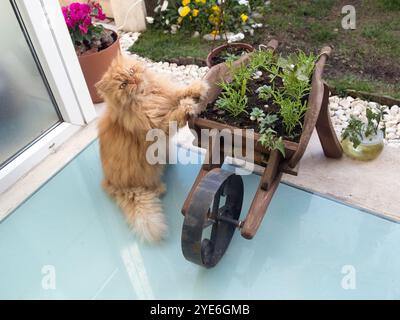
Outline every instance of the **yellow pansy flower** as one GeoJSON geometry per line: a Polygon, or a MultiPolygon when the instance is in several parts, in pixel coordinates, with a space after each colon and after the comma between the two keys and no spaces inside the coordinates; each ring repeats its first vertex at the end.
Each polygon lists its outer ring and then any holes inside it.
{"type": "Polygon", "coordinates": [[[195,3],[197,4],[201,3],[199,4],[205,4],[206,2],[206,0],[195,0],[195,3]]]}
{"type": "Polygon", "coordinates": [[[199,10],[197,9],[193,9],[192,11],[192,15],[193,17],[197,17],[199,14],[199,10]]]}
{"type": "Polygon", "coordinates": [[[190,12],[191,10],[189,6],[183,6],[185,7],[180,7],[178,11],[180,16],[182,17],[186,17],[190,12]]]}
{"type": "Polygon", "coordinates": [[[217,25],[219,22],[220,21],[219,17],[212,14],[211,14],[208,19],[211,24],[217,25]]]}
{"type": "Polygon", "coordinates": [[[211,8],[214,13],[219,13],[221,9],[220,8],[218,5],[213,5],[212,8],[211,8]]]}
{"type": "Polygon", "coordinates": [[[186,5],[190,4],[191,0],[182,0],[182,5],[184,6],[188,6],[186,5]]]}
{"type": "Polygon", "coordinates": [[[240,15],[242,22],[246,22],[249,18],[248,15],[247,15],[243,13],[242,15],[241,13],[241,17],[240,15]]]}
{"type": "Polygon", "coordinates": [[[215,36],[219,34],[219,31],[217,30],[213,30],[210,34],[214,36],[215,36]]]}

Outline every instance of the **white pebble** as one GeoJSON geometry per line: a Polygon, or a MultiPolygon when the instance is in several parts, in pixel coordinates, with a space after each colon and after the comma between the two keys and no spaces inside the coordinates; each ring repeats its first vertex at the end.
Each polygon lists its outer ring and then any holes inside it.
{"type": "Polygon", "coordinates": [[[341,100],[340,103],[340,107],[341,105],[343,109],[346,109],[350,107],[351,102],[347,100],[341,100]]]}
{"type": "Polygon", "coordinates": [[[374,102],[368,102],[368,106],[373,109],[375,109],[380,105],[378,103],[374,102]]]}
{"type": "Polygon", "coordinates": [[[339,106],[338,103],[334,102],[331,102],[330,105],[330,109],[335,111],[338,110],[339,106]]]}
{"type": "Polygon", "coordinates": [[[394,105],[390,108],[390,112],[392,115],[396,115],[399,111],[399,106],[395,105],[394,105]]]}
{"type": "Polygon", "coordinates": [[[335,112],[336,116],[338,116],[339,117],[344,115],[344,110],[340,109],[335,112]]]}

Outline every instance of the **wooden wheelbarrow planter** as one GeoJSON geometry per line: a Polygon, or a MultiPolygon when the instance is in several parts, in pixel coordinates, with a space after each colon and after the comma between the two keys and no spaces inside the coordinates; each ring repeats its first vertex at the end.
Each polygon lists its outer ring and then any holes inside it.
{"type": "MultiPolygon", "coordinates": [[[[315,127],[325,155],[330,158],[340,158],[342,154],[342,149],[338,141],[330,119],[328,107],[329,89],[327,85],[322,79],[323,70],[326,62],[331,53],[331,47],[326,47],[322,50],[315,67],[312,80],[312,87],[308,101],[308,108],[305,115],[302,134],[298,143],[285,140],[285,158],[276,150],[269,151],[258,142],[259,135],[255,133],[254,159],[255,163],[265,168],[249,210],[244,220],[239,219],[242,206],[244,191],[242,176],[220,169],[226,157],[223,146],[223,138],[219,136],[221,147],[217,150],[213,150],[210,142],[206,155],[206,159],[183,205],[182,212],[185,216],[182,233],[182,248],[185,258],[197,264],[207,267],[212,267],[216,265],[224,254],[233,236],[235,229],[239,228],[242,236],[247,239],[252,239],[255,235],[284,173],[297,175],[297,166],[305,151],[315,127]],[[220,160],[217,164],[212,162],[214,152],[220,152],[220,160]],[[204,230],[210,226],[212,230],[209,239],[204,236],[204,230]],[[224,205],[220,204],[222,197],[226,197],[224,205]]],[[[220,90],[216,83],[223,79],[229,81],[230,75],[225,63],[212,67],[205,77],[211,86],[207,103],[212,102],[219,96],[220,90]]],[[[202,118],[195,118],[190,121],[190,127],[196,131],[201,138],[200,129],[229,129],[233,134],[233,129],[239,129],[224,124],[202,118]]],[[[276,50],[278,43],[274,39],[267,46],[268,50],[276,50]]],[[[235,63],[246,63],[249,58],[248,54],[235,63]]],[[[200,138],[197,146],[201,145],[200,138]]]]}

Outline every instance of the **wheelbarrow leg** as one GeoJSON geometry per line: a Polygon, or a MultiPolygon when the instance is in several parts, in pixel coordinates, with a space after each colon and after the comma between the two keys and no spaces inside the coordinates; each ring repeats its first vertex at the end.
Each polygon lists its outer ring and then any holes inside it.
{"type": "Polygon", "coordinates": [[[241,230],[241,235],[247,239],[252,239],[256,233],[266,213],[266,211],[279,184],[283,173],[280,170],[280,164],[283,158],[278,150],[272,150],[268,164],[265,170],[250,208],[241,230]]]}
{"type": "Polygon", "coordinates": [[[340,158],[342,155],[342,148],[338,140],[333,126],[331,120],[329,112],[329,89],[328,85],[324,82],[324,96],[318,119],[316,125],[317,132],[325,155],[330,158],[340,158]]]}

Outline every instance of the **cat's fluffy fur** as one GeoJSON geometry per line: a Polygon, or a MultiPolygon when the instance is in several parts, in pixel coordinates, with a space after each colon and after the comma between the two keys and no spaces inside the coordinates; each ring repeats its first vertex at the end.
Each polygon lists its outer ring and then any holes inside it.
{"type": "Polygon", "coordinates": [[[151,165],[146,159],[146,151],[151,142],[145,141],[148,130],[155,128],[161,129],[168,134],[169,121],[176,121],[179,127],[184,127],[189,117],[198,113],[200,102],[204,100],[208,89],[206,82],[202,81],[195,81],[188,87],[179,87],[170,80],[152,72],[143,66],[141,62],[125,57],[119,56],[112,64],[101,80],[96,86],[99,93],[104,97],[106,104],[106,110],[100,121],[99,132],[101,157],[105,178],[103,182],[103,187],[116,201],[123,211],[129,224],[140,238],[150,241],[158,241],[165,236],[167,229],[159,196],[166,190],[161,181],[163,168],[161,164],[151,165]]]}

